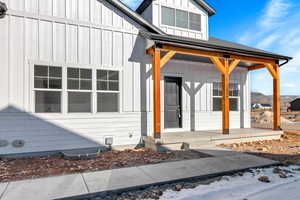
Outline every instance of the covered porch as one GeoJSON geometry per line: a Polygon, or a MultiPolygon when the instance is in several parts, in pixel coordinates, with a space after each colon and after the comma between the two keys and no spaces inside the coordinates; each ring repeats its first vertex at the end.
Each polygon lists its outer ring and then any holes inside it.
{"type": "MultiPolygon", "coordinates": [[[[222,129],[218,131],[203,131],[199,132],[203,139],[206,134],[210,137],[215,134],[217,138],[219,136],[231,134],[239,137],[246,134],[243,129],[231,129],[230,122],[230,99],[229,95],[230,81],[230,74],[238,67],[242,67],[250,71],[264,68],[268,69],[269,73],[273,78],[273,110],[274,114],[273,121],[273,130],[269,130],[271,134],[281,130],[280,109],[280,66],[288,62],[291,58],[270,53],[255,49],[246,49],[243,45],[231,46],[234,43],[227,43],[224,41],[219,42],[219,44],[215,42],[195,40],[174,36],[165,36],[150,34],[146,34],[145,37],[150,41],[146,52],[152,57],[153,93],[153,133],[152,138],[159,139],[169,138],[166,133],[162,133],[162,128],[161,115],[162,111],[161,106],[161,70],[171,59],[178,55],[183,55],[197,57],[206,59],[218,69],[222,82],[222,129]],[[280,63],[280,61],[286,61],[284,62],[280,63]]],[[[172,137],[178,134],[185,135],[185,136],[189,135],[197,137],[199,134],[191,132],[186,134],[178,133],[172,133],[172,137]]],[[[255,134],[257,130],[255,129],[244,129],[248,132],[247,134],[255,134]]],[[[264,135],[267,132],[263,131],[264,135]]]]}

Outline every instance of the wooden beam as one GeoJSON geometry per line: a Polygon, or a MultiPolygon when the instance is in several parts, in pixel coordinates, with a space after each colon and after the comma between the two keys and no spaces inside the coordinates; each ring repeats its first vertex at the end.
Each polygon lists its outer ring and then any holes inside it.
{"type": "Polygon", "coordinates": [[[221,73],[224,74],[225,72],[224,64],[223,64],[221,60],[217,57],[211,56],[213,57],[210,57],[211,60],[221,73]]]}
{"type": "Polygon", "coordinates": [[[146,50],[146,54],[150,55],[151,56],[155,55],[154,54],[154,48],[152,47],[146,50]]]}
{"type": "MultiPolygon", "coordinates": [[[[177,47],[170,45],[163,45],[161,49],[161,51],[174,51],[179,54],[183,54],[196,56],[207,57],[215,57],[224,58],[224,53],[217,52],[213,51],[209,51],[192,49],[189,48],[177,47]]],[[[257,57],[253,57],[247,56],[230,54],[231,53],[225,53],[232,59],[236,60],[240,60],[240,61],[256,63],[260,64],[264,64],[268,63],[274,65],[276,64],[274,59],[270,59],[257,57]]]]}
{"type": "Polygon", "coordinates": [[[229,84],[230,80],[229,67],[229,63],[228,59],[225,59],[224,68],[225,66],[225,72],[226,73],[222,74],[222,128],[223,134],[229,134],[230,122],[229,123],[230,113],[230,108],[229,89],[229,84]]]}
{"type": "Polygon", "coordinates": [[[277,78],[277,73],[274,68],[275,65],[276,67],[275,63],[274,65],[269,64],[265,64],[265,65],[270,73],[274,79],[277,78]]]}
{"type": "Polygon", "coordinates": [[[174,51],[179,54],[183,54],[197,56],[206,57],[215,56],[213,57],[218,57],[222,58],[224,55],[224,54],[216,52],[210,51],[199,50],[186,48],[179,47],[175,47],[170,45],[163,45],[161,49],[163,51],[174,51]]]}
{"type": "Polygon", "coordinates": [[[254,66],[248,67],[248,71],[258,70],[259,69],[265,68],[267,67],[263,64],[258,64],[260,65],[256,65],[254,66]]]}
{"type": "Polygon", "coordinates": [[[238,65],[240,62],[241,61],[237,59],[235,60],[230,64],[229,69],[229,74],[231,74],[238,65]]]}
{"type": "Polygon", "coordinates": [[[233,59],[238,59],[245,62],[248,62],[260,64],[264,64],[268,63],[271,64],[275,64],[275,61],[276,60],[263,58],[253,57],[238,55],[230,55],[230,58],[233,59]]]}
{"type": "Polygon", "coordinates": [[[161,89],[160,86],[160,82],[161,70],[160,72],[161,66],[161,53],[159,49],[154,49],[154,53],[152,57],[152,61],[153,77],[153,94],[154,100],[153,111],[154,135],[153,137],[156,138],[160,138],[161,136],[161,104],[160,93],[161,89]]]}
{"type": "Polygon", "coordinates": [[[273,129],[276,130],[281,130],[281,106],[280,89],[280,69],[278,65],[275,65],[274,68],[275,68],[274,71],[276,72],[277,76],[276,78],[273,78],[273,129]]]}
{"type": "Polygon", "coordinates": [[[167,62],[177,53],[174,51],[169,51],[161,60],[161,68],[164,67],[165,64],[167,64],[167,62]]]}

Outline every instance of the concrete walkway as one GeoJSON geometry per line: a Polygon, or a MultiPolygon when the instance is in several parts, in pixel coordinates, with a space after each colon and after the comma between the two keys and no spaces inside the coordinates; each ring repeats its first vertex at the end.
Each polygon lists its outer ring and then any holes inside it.
{"type": "Polygon", "coordinates": [[[209,175],[221,175],[225,173],[256,167],[260,167],[277,164],[277,162],[262,158],[246,154],[239,153],[217,148],[207,148],[199,151],[215,156],[214,157],[166,163],[127,168],[109,170],[97,172],[76,174],[30,180],[5,183],[0,183],[0,200],[39,200],[54,199],[84,195],[107,191],[120,190],[139,187],[148,185],[164,183],[177,180],[182,180],[196,177],[203,178],[209,175]]]}

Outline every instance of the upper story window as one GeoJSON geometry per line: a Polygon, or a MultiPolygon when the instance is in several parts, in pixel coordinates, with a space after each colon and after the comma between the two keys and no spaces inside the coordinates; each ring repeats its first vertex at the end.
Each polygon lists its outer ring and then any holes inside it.
{"type": "Polygon", "coordinates": [[[192,13],[189,13],[189,29],[197,31],[201,31],[201,15],[192,13]]]}
{"type": "Polygon", "coordinates": [[[171,26],[175,26],[175,9],[166,7],[162,7],[162,24],[171,26]]]}
{"type": "Polygon", "coordinates": [[[167,7],[162,6],[162,24],[164,25],[173,26],[181,28],[193,30],[197,31],[201,31],[201,15],[199,14],[194,13],[181,10],[167,7]]]}

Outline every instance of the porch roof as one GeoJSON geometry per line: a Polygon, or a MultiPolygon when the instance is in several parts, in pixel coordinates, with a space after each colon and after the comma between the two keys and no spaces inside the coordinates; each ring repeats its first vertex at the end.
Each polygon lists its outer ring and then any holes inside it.
{"type": "MultiPolygon", "coordinates": [[[[216,52],[225,54],[223,56],[230,55],[241,55],[246,56],[263,58],[275,60],[279,61],[282,60],[287,62],[293,58],[291,57],[277,54],[251,47],[240,44],[227,41],[218,39],[211,36],[208,41],[204,40],[190,38],[172,35],[162,35],[150,33],[151,32],[140,31],[141,36],[152,41],[156,44],[161,45],[170,45],[180,47],[216,52]]],[[[244,66],[251,66],[251,64],[245,64],[244,62],[244,66]]]]}

